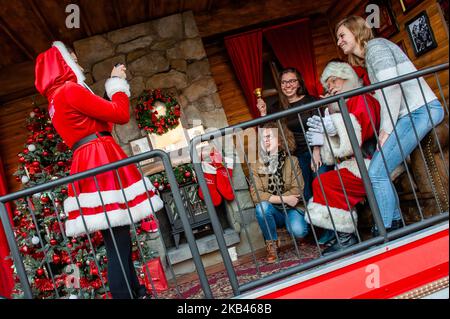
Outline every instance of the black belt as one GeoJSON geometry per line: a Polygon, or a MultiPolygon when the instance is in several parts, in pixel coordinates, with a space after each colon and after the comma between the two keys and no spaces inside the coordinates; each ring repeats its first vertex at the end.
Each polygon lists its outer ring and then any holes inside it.
{"type": "Polygon", "coordinates": [[[110,132],[104,131],[100,132],[98,132],[94,133],[82,138],[78,141],[72,146],[72,150],[73,152],[78,148],[85,144],[102,136],[112,136],[110,132]]]}

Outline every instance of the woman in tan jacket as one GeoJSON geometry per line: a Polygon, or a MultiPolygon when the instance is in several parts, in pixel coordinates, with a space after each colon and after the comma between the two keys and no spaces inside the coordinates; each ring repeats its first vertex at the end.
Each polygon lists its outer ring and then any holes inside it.
{"type": "MultiPolygon", "coordinates": [[[[279,245],[276,229],[285,226],[291,235],[297,238],[304,238],[308,233],[308,226],[305,220],[303,211],[298,206],[304,185],[302,174],[297,157],[288,155],[287,148],[281,137],[281,132],[278,132],[278,127],[277,123],[271,122],[265,124],[260,131],[260,146],[259,158],[256,163],[251,165],[251,168],[255,183],[251,188],[251,193],[253,200],[256,204],[256,217],[266,242],[267,256],[266,260],[269,264],[275,262],[277,258],[277,249],[279,245]]],[[[284,125],[282,128],[285,135],[289,149],[291,153],[295,150],[295,141],[292,133],[284,125]]]]}

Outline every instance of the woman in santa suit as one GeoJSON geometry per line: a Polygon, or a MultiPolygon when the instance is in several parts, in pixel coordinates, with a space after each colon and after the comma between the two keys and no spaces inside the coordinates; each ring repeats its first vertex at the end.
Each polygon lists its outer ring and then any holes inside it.
{"type": "MultiPolygon", "coordinates": [[[[35,85],[38,91],[48,99],[50,117],[55,128],[65,142],[73,151],[73,156],[70,174],[74,174],[126,158],[127,156],[113,138],[111,132],[114,124],[125,124],[130,120],[129,103],[130,89],[126,79],[125,66],[121,65],[113,68],[110,78],[105,82],[105,88],[110,101],[95,95],[84,82],[83,70],[78,64],[75,54],[69,52],[62,42],[54,42],[52,47],[37,57],[35,71],[35,85]]],[[[130,224],[138,222],[159,210],[163,207],[163,202],[154,192],[154,187],[147,179],[143,180],[136,166],[130,165],[117,169],[118,174],[114,171],[103,173],[96,176],[97,184],[93,177],[81,180],[69,185],[68,197],[64,202],[64,208],[68,218],[65,226],[67,236],[76,236],[101,230],[104,238],[108,260],[108,282],[113,298],[131,298],[145,296],[145,288],[139,284],[131,258],[130,224]],[[114,237],[112,236],[107,222],[111,225],[114,237]],[[126,278],[119,262],[122,261],[126,278]],[[113,241],[117,243],[118,255],[113,241]],[[127,281],[131,290],[131,296],[128,288],[127,281]],[[131,221],[129,211],[132,217],[131,221]]]]}

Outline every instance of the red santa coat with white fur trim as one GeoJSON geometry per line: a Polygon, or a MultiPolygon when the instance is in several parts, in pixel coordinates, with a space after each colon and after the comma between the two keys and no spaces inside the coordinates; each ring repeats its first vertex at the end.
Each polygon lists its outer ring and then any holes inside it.
{"type": "MultiPolygon", "coordinates": [[[[49,111],[54,127],[69,147],[84,137],[97,132],[106,131],[111,132],[113,123],[122,124],[127,123],[129,119],[129,85],[124,79],[116,78],[108,79],[105,85],[106,91],[112,102],[110,102],[92,93],[84,83],[84,77],[66,49],[62,43],[56,42],[53,47],[38,56],[36,63],[36,87],[41,94],[47,97],[49,104],[49,111]]],[[[142,180],[140,173],[134,165],[118,168],[119,181],[115,172],[107,172],[96,176],[100,192],[99,194],[93,178],[85,179],[74,183],[75,189],[69,184],[68,197],[64,202],[64,209],[68,217],[65,227],[67,236],[75,236],[108,228],[108,224],[105,214],[106,210],[111,227],[126,225],[139,221],[163,207],[161,199],[155,194],[153,185],[147,180],[142,180]],[[86,230],[80,213],[80,207],[86,224],[86,230]],[[128,208],[131,210],[132,222],[129,218],[128,208]],[[120,184],[126,194],[124,198],[120,184]]],[[[71,175],[128,157],[111,136],[104,136],[87,143],[75,150],[70,171],[71,175]]]]}
{"type": "MultiPolygon", "coordinates": [[[[354,224],[350,212],[354,206],[365,198],[366,193],[350,142],[341,113],[335,113],[330,115],[337,130],[337,135],[329,137],[331,146],[332,152],[326,138],[324,144],[321,148],[321,156],[324,163],[328,165],[334,165],[333,153],[336,158],[353,157],[342,162],[337,165],[337,170],[331,171],[320,175],[320,181],[324,190],[323,193],[318,178],[313,181],[313,197],[308,204],[309,217],[307,213],[306,218],[308,222],[316,226],[328,229],[333,229],[333,224],[330,216],[330,212],[337,231],[351,233],[355,231],[354,225],[357,223],[357,214],[353,211],[354,224]],[[348,199],[347,203],[338,174],[339,171],[348,199]],[[326,206],[328,202],[329,210],[326,206]]],[[[380,106],[378,101],[370,94],[365,94],[360,96],[352,97],[346,101],[351,120],[360,146],[367,140],[374,137],[374,131],[370,119],[370,115],[378,132],[380,120],[380,106]]],[[[370,159],[366,158],[365,162],[367,168],[370,163],[370,159]]]]}

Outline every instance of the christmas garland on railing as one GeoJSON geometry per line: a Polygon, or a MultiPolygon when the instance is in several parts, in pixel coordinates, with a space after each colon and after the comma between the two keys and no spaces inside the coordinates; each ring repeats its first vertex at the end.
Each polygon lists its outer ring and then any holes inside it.
{"type": "Polygon", "coordinates": [[[162,93],[160,89],[154,90],[144,90],[142,94],[138,98],[138,102],[135,108],[135,114],[138,125],[139,128],[153,134],[161,135],[178,126],[181,112],[180,107],[176,99],[171,96],[167,93],[162,93]],[[164,104],[164,109],[160,109],[161,115],[157,110],[157,102],[164,104]]]}

